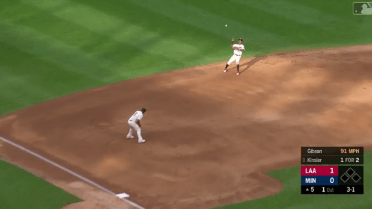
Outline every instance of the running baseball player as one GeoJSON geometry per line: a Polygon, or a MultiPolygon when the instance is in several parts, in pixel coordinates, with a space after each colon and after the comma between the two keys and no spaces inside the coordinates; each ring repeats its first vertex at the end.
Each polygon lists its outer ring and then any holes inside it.
{"type": "Polygon", "coordinates": [[[245,48],[243,44],[242,45],[243,41],[240,37],[240,39],[238,39],[238,44],[234,44],[234,38],[232,38],[231,45],[231,47],[234,49],[234,53],[230,59],[227,63],[224,70],[225,74],[227,71],[227,69],[230,64],[235,61],[237,65],[237,75],[241,74],[240,73],[239,68],[239,62],[241,58],[243,50],[244,52],[245,50],[245,48]]]}
{"type": "Polygon", "coordinates": [[[138,139],[138,143],[143,143],[146,141],[142,138],[141,133],[141,125],[140,121],[141,121],[143,117],[143,113],[147,111],[146,110],[145,108],[142,108],[141,111],[137,111],[129,118],[128,122],[129,128],[129,132],[127,136],[127,138],[134,138],[133,133],[133,128],[137,133],[138,139]]]}

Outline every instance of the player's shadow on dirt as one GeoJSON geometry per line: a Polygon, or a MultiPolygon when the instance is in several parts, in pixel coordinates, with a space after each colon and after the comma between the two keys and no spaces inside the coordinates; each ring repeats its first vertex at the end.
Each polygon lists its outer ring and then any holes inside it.
{"type": "Polygon", "coordinates": [[[243,65],[242,64],[242,68],[244,66],[246,66],[245,69],[241,70],[240,73],[242,73],[248,69],[250,67],[259,61],[264,59],[267,57],[265,56],[258,56],[252,59],[252,60],[247,63],[243,65]]]}

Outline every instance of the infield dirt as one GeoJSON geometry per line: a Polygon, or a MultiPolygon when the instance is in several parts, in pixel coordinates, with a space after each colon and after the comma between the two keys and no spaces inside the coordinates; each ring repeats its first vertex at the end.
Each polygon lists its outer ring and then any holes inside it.
{"type": "MultiPolygon", "coordinates": [[[[265,175],[263,172],[300,164],[300,146],[364,146],[370,150],[372,143],[372,45],[318,50],[244,59],[241,63],[241,75],[237,77],[235,64],[231,65],[227,73],[223,73],[224,63],[201,66],[149,76],[113,84],[77,93],[42,103],[2,117],[0,121],[0,135],[16,142],[118,193],[129,193],[131,200],[147,208],[161,209],[172,208],[207,208],[266,196],[279,192],[282,187],[281,183],[265,175]],[[147,107],[142,124],[145,144],[137,144],[137,138],[125,139],[128,129],[127,121],[134,111],[147,107]]],[[[6,144],[0,142],[0,155],[28,169],[33,169],[54,179],[56,185],[83,198],[90,208],[106,208],[104,201],[93,195],[84,198],[84,192],[77,192],[73,188],[90,189],[76,179],[6,144]]],[[[71,205],[65,208],[75,208],[71,205]]]]}

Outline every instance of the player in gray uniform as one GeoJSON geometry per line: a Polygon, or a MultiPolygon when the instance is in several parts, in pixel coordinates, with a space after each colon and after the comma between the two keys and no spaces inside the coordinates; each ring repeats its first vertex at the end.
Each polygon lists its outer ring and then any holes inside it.
{"type": "Polygon", "coordinates": [[[127,136],[127,138],[134,138],[133,133],[132,133],[134,129],[137,133],[138,139],[138,143],[143,143],[146,141],[142,138],[141,133],[141,125],[140,121],[141,121],[143,117],[143,113],[147,111],[146,110],[145,108],[142,108],[141,111],[137,111],[129,118],[128,122],[129,128],[129,132],[127,136]]]}

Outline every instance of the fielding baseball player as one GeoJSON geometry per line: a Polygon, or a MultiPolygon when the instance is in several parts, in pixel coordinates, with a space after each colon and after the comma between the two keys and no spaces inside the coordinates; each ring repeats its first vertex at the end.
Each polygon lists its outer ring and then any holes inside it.
{"type": "Polygon", "coordinates": [[[231,46],[234,50],[234,53],[230,59],[227,63],[225,67],[224,72],[227,72],[227,69],[230,64],[235,61],[237,65],[237,75],[241,74],[240,73],[239,68],[239,62],[241,58],[243,50],[244,52],[245,50],[245,48],[243,44],[242,45],[243,41],[241,38],[237,40],[239,44],[234,44],[234,38],[232,38],[231,46]]]}
{"type": "Polygon", "coordinates": [[[145,108],[142,108],[141,111],[137,111],[129,118],[128,122],[129,128],[130,126],[129,132],[127,136],[127,138],[134,138],[133,133],[132,135],[133,129],[137,132],[138,139],[138,143],[143,143],[146,141],[142,138],[141,133],[141,125],[140,121],[141,121],[143,117],[143,113],[147,111],[146,110],[145,108]]]}

